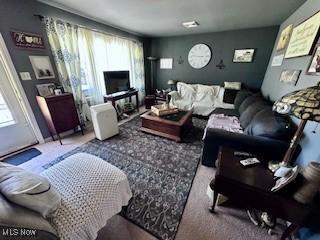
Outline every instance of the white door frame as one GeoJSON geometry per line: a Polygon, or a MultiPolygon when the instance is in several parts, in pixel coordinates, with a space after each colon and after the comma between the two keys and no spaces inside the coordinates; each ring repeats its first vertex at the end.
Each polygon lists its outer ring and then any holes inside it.
{"type": "Polygon", "coordinates": [[[28,122],[29,122],[36,137],[39,143],[44,143],[44,139],[42,135],[39,127],[35,117],[25,93],[17,73],[13,63],[11,57],[5,44],[5,42],[2,36],[1,31],[0,33],[0,58],[3,58],[4,68],[6,70],[8,77],[12,84],[15,93],[23,110],[28,122]]]}

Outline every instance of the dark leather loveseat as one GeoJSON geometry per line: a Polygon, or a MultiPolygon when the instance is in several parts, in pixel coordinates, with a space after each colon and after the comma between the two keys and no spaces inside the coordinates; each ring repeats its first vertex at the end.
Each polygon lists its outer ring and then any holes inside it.
{"type": "Polygon", "coordinates": [[[238,151],[245,151],[265,157],[271,160],[281,160],[289,146],[290,140],[292,138],[295,128],[289,117],[275,113],[272,109],[272,103],[263,98],[261,94],[257,93],[253,93],[247,90],[242,90],[238,92],[234,101],[235,108],[234,110],[230,110],[218,108],[211,114],[223,114],[231,116],[237,116],[244,131],[244,134],[231,132],[225,130],[213,128],[209,128],[203,141],[202,162],[203,165],[213,167],[218,156],[220,146],[224,146],[232,148],[238,151]]]}

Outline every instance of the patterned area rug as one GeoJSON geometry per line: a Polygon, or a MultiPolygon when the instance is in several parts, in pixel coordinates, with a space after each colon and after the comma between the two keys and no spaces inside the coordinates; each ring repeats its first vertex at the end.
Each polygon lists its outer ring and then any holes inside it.
{"type": "Polygon", "coordinates": [[[80,152],[86,152],[98,156],[108,162],[121,169],[127,174],[133,194],[133,196],[126,210],[122,215],[126,218],[144,229],[160,239],[167,240],[171,240],[175,237],[191,187],[199,161],[202,146],[201,140],[206,121],[201,119],[193,118],[194,127],[184,136],[184,143],[179,143],[159,137],[144,133],[139,130],[141,123],[140,118],[136,117],[120,126],[120,134],[110,139],[104,141],[100,141],[96,139],[90,141],[42,167],[47,168],[61,161],[71,155],[80,152]]]}

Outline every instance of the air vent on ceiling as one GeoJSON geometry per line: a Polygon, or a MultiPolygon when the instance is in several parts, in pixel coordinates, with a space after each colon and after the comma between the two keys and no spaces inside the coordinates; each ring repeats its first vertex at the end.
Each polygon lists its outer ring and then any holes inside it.
{"type": "Polygon", "coordinates": [[[199,23],[195,21],[189,21],[191,22],[186,22],[182,23],[183,26],[187,28],[194,28],[199,26],[199,23]]]}

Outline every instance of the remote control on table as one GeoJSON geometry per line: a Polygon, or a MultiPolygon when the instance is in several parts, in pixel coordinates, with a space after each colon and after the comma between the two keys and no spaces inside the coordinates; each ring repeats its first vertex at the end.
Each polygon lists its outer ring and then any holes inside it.
{"type": "Polygon", "coordinates": [[[240,164],[245,167],[252,166],[261,162],[256,158],[248,158],[243,160],[242,161],[241,159],[240,164]]]}

